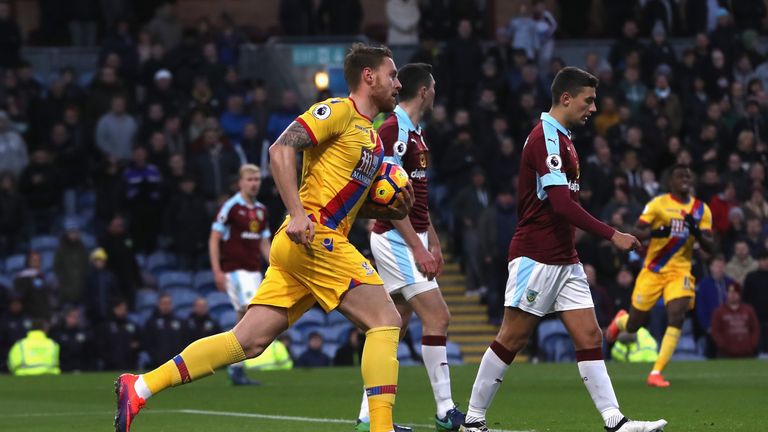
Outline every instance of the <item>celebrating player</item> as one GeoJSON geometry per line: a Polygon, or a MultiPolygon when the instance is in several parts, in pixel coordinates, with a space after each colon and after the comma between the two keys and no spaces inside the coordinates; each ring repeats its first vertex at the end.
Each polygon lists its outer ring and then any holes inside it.
{"type": "MultiPolygon", "coordinates": [[[[261,266],[262,257],[269,257],[271,234],[268,227],[266,207],[256,200],[261,183],[261,172],[258,166],[251,164],[245,164],[239,170],[239,191],[224,203],[220,209],[212,226],[209,241],[209,255],[216,285],[218,289],[227,293],[234,308],[238,315],[238,321],[242,318],[262,279],[261,266]]],[[[259,384],[247,378],[241,361],[228,367],[228,375],[234,385],[259,384]]]]}
{"type": "Polygon", "coordinates": [[[117,400],[116,431],[128,431],[134,419],[149,397],[169,387],[184,384],[211,374],[217,368],[258,356],[281,333],[317,302],[326,312],[337,308],[366,333],[366,343],[362,355],[361,368],[370,408],[372,432],[389,432],[393,431],[392,412],[397,386],[398,364],[396,355],[401,322],[399,314],[374,268],[347,240],[348,231],[356,217],[401,219],[409,215],[413,202],[413,190],[409,185],[393,205],[386,207],[364,202],[372,180],[377,173],[383,158],[381,141],[372,126],[371,118],[381,111],[393,111],[400,86],[391,50],[355,44],[345,58],[344,75],[351,92],[348,98],[330,99],[314,105],[291,124],[269,149],[273,176],[289,215],[274,237],[270,255],[270,266],[244,317],[232,330],[193,342],[178,355],[157,369],[139,376],[130,374],[121,375],[116,383],[117,400]],[[301,189],[297,188],[296,151],[304,151],[301,189]]]}
{"type": "Polygon", "coordinates": [[[509,247],[509,274],[505,297],[505,311],[501,328],[496,338],[484,355],[473,387],[466,419],[460,430],[468,432],[488,431],[485,415],[515,354],[523,348],[542,317],[551,312],[558,312],[575,345],[579,372],[587,389],[603,419],[607,432],[652,432],[662,430],[667,421],[644,422],[628,420],[621,412],[603,359],[601,331],[597,323],[586,274],[575,250],[574,226],[610,241],[620,250],[629,251],[641,245],[634,236],[617,231],[592,217],[578,203],[579,179],[579,162],[568,128],[583,125],[596,110],[595,102],[598,79],[578,68],[566,67],[557,74],[551,86],[552,106],[549,112],[541,114],[541,120],[530,133],[523,148],[518,185],[518,212],[520,221],[509,247]]]}
{"type": "Polygon", "coordinates": [[[670,179],[670,193],[658,196],[647,204],[636,225],[636,235],[642,239],[651,238],[643,268],[637,278],[632,297],[630,313],[620,310],[606,331],[606,340],[613,343],[621,331],[634,333],[647,321],[651,309],[662,294],[666,305],[668,324],[657,359],[647,379],[647,385],[655,387],[667,387],[671,384],[661,374],[671,358],[679,340],[686,312],[693,307],[695,296],[695,280],[691,273],[691,262],[694,243],[698,242],[705,251],[712,253],[715,246],[711,231],[712,225],[712,215],[708,206],[690,195],[691,173],[686,165],[674,165],[670,179]]]}
{"type": "MultiPolygon", "coordinates": [[[[432,109],[435,95],[435,83],[429,64],[417,63],[403,66],[397,74],[402,86],[399,94],[400,102],[393,114],[378,129],[384,148],[384,160],[402,166],[408,173],[413,186],[415,197],[414,205],[408,218],[401,220],[377,220],[371,236],[371,247],[378,271],[384,282],[384,286],[393,298],[402,318],[403,330],[406,327],[414,310],[423,323],[422,354],[437,406],[435,420],[437,430],[458,430],[464,419],[464,414],[457,409],[452,398],[446,348],[449,312],[435,279],[440,274],[443,263],[439,239],[431,223],[428,208],[427,187],[428,147],[424,141],[419,123],[424,113],[432,109]]],[[[357,431],[367,431],[368,411],[367,399],[364,395],[357,423],[357,431]]]]}

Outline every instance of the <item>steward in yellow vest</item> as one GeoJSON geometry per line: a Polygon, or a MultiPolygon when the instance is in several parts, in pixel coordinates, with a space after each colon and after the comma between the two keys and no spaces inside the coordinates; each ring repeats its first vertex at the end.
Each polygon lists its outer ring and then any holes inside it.
{"type": "Polygon", "coordinates": [[[636,339],[631,337],[631,334],[625,333],[620,334],[618,339],[611,350],[611,355],[614,360],[621,362],[655,362],[658,357],[658,346],[657,342],[645,327],[641,327],[636,334],[636,339]]]}
{"type": "Polygon", "coordinates": [[[60,374],[59,363],[59,345],[45,334],[49,325],[44,321],[34,321],[32,328],[28,333],[26,337],[16,342],[10,350],[8,360],[8,368],[13,375],[20,376],[45,375],[48,374],[60,374]]]}

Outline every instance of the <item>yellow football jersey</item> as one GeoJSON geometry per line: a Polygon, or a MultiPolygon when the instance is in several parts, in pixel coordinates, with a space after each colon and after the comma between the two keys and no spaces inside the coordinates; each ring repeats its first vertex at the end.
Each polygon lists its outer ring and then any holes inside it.
{"type": "Polygon", "coordinates": [[[383,147],[377,133],[373,128],[371,119],[359,113],[353,100],[349,98],[331,98],[314,105],[296,120],[307,130],[313,142],[314,146],[304,151],[301,185],[299,189],[300,199],[307,214],[317,223],[338,231],[346,236],[362,204],[365,200],[371,183],[378,171],[383,159],[383,147]]]}
{"type": "Polygon", "coordinates": [[[698,199],[691,197],[687,203],[680,202],[669,193],[653,198],[646,206],[639,220],[654,229],[664,226],[669,226],[671,231],[669,237],[663,238],[651,238],[644,263],[644,267],[654,272],[681,271],[690,272],[693,247],[695,240],[685,225],[684,218],[687,214],[692,214],[702,232],[712,230],[712,215],[708,206],[698,199]]]}

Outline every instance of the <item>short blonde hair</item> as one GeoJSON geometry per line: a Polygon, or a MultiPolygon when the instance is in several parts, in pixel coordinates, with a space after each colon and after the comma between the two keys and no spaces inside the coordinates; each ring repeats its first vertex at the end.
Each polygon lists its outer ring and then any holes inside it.
{"type": "Polygon", "coordinates": [[[260,167],[254,164],[245,164],[240,167],[239,172],[239,178],[241,179],[248,174],[253,174],[260,175],[261,173],[260,167]]]}

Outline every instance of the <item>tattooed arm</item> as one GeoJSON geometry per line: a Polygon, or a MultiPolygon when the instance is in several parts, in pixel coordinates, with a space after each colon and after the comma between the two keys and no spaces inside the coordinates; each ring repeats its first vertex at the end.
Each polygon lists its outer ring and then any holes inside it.
{"type": "Polygon", "coordinates": [[[314,239],[314,224],[307,216],[299,197],[296,170],[296,152],[305,150],[311,147],[313,142],[305,128],[299,123],[294,121],[288,127],[269,148],[270,164],[270,169],[283,202],[291,217],[285,232],[292,241],[307,246],[314,239]]]}

